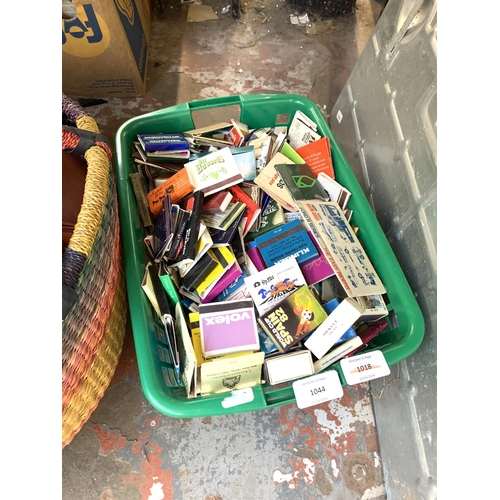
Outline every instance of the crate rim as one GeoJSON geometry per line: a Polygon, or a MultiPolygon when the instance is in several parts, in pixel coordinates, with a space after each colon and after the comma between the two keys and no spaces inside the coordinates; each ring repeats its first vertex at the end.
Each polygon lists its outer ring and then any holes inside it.
{"type": "MultiPolygon", "coordinates": [[[[115,161],[118,185],[120,216],[124,245],[130,242],[135,250],[140,243],[133,239],[132,217],[137,215],[134,211],[134,203],[129,203],[131,192],[127,177],[122,170],[124,161],[131,162],[130,153],[123,149],[133,144],[123,145],[124,139],[137,133],[137,127],[145,120],[158,120],[176,114],[191,114],[193,110],[208,109],[239,104],[243,112],[245,104],[268,103],[282,103],[295,104],[317,123],[322,135],[328,136],[331,142],[332,152],[345,163],[348,168],[344,174],[356,188],[352,198],[361,194],[361,199],[355,200],[365,211],[368,206],[371,213],[364,217],[377,221],[377,227],[369,229],[377,236],[377,243],[381,248],[375,250],[389,260],[391,266],[395,266],[399,289],[403,291],[407,306],[404,314],[408,315],[410,328],[407,333],[404,353],[400,345],[386,345],[381,349],[389,365],[392,366],[413,354],[422,343],[424,334],[424,320],[422,312],[397,260],[356,177],[339,146],[318,105],[306,97],[296,94],[254,94],[238,95],[234,95],[189,101],[149,112],[129,119],[119,127],[115,137],[116,151],[115,161]]],[[[160,386],[159,379],[152,352],[147,341],[147,335],[152,335],[151,331],[145,333],[142,318],[151,313],[142,291],[134,285],[142,281],[136,261],[125,250],[124,255],[128,297],[130,306],[132,330],[136,349],[141,385],[147,399],[158,411],[171,417],[182,418],[200,417],[259,410],[295,402],[291,385],[278,390],[270,397],[267,385],[253,387],[254,401],[245,405],[233,407],[230,411],[223,411],[221,406],[217,407],[230,393],[221,394],[190,399],[186,399],[184,388],[176,389],[182,397],[182,404],[178,398],[166,393],[160,386]],[[138,306],[137,314],[132,314],[133,306],[138,306]]],[[[343,385],[347,385],[340,367],[338,363],[329,368],[337,371],[343,385]]]]}

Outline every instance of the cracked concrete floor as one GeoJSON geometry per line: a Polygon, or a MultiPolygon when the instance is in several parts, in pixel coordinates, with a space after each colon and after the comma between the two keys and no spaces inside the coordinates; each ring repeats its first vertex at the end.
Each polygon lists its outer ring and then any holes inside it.
{"type": "MultiPolygon", "coordinates": [[[[62,500],[254,500],[297,499],[380,500],[386,497],[369,384],[345,387],[343,398],[302,410],[291,404],[254,413],[190,419],[173,419],[158,413],[148,402],[142,392],[131,330],[127,331],[120,361],[110,385],[98,406],[81,430],[62,452],[62,500]]],[[[170,0],[155,10],[152,26],[151,48],[148,59],[148,86],[146,95],[133,98],[114,98],[88,109],[112,144],[117,128],[131,117],[187,101],[233,94],[260,93],[297,93],[314,100],[329,121],[329,114],[380,14],[383,5],[374,0],[358,0],[355,13],[332,19],[317,19],[308,27],[289,24],[294,10],[286,0],[239,1],[243,9],[239,22],[222,12],[228,1],[204,0],[203,4],[211,6],[219,19],[193,23],[187,23],[188,4],[170,0]]]]}
{"type": "Polygon", "coordinates": [[[132,336],[128,331],[118,368],[101,402],[80,431],[63,451],[62,490],[64,500],[94,499],[99,500],[237,500],[306,499],[379,500],[386,498],[369,385],[365,384],[345,388],[341,399],[300,411],[294,404],[252,413],[189,419],[174,419],[160,414],[148,403],[141,390],[132,336]]]}

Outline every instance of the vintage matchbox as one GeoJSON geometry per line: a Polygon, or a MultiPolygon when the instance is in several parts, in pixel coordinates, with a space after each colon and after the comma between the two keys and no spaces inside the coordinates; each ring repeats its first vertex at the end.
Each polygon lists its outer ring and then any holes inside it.
{"type": "Polygon", "coordinates": [[[377,295],[372,295],[356,297],[356,301],[360,304],[363,309],[361,314],[360,321],[367,321],[365,322],[377,321],[383,318],[389,314],[385,303],[382,295],[376,294],[377,295]]]}
{"type": "Polygon", "coordinates": [[[313,200],[317,199],[323,201],[329,201],[329,196],[318,181],[308,164],[277,164],[275,168],[280,175],[286,186],[291,196],[295,201],[300,200],[313,200]]]}
{"type": "Polygon", "coordinates": [[[314,362],[314,372],[318,373],[322,371],[354,351],[363,345],[362,339],[358,336],[355,336],[350,339],[335,347],[326,354],[320,359],[314,362]]]}
{"type": "Polygon", "coordinates": [[[310,351],[306,350],[294,351],[286,354],[270,355],[264,362],[264,378],[269,384],[274,385],[314,374],[314,367],[310,351]]]}
{"type": "Polygon", "coordinates": [[[253,352],[244,354],[240,356],[228,357],[224,357],[203,363],[200,367],[201,396],[226,392],[252,387],[261,384],[262,367],[264,360],[264,352],[253,352]]]}
{"type": "Polygon", "coordinates": [[[258,316],[258,321],[269,336],[281,352],[287,352],[304,338],[316,329],[327,317],[326,313],[311,290],[306,286],[301,286],[296,290],[263,314],[258,316]]]}
{"type": "Polygon", "coordinates": [[[288,258],[278,263],[255,274],[246,277],[245,282],[247,286],[259,314],[263,314],[288,295],[296,290],[301,286],[307,284],[295,258],[288,258]]]}
{"type": "Polygon", "coordinates": [[[200,304],[199,311],[200,330],[203,356],[207,358],[224,354],[245,351],[260,351],[260,346],[253,303],[251,299],[207,304],[200,304]]]}
{"type": "MultiPolygon", "coordinates": [[[[356,336],[357,334],[356,330],[351,326],[333,345],[334,348],[337,345],[347,341],[356,336]]],[[[328,315],[329,315],[339,306],[340,302],[338,299],[334,298],[327,302],[322,304],[322,306],[328,315]]]]}
{"type": "Polygon", "coordinates": [[[312,334],[303,344],[319,359],[323,357],[331,348],[360,317],[363,310],[354,298],[346,298],[340,303],[326,319],[312,334]]]}
{"type": "Polygon", "coordinates": [[[319,244],[314,237],[313,232],[308,232],[308,234],[319,255],[316,258],[312,259],[305,263],[300,265],[301,270],[308,285],[310,286],[323,281],[335,274],[335,272],[324,253],[319,244]]]}
{"type": "Polygon", "coordinates": [[[290,126],[287,138],[291,146],[295,149],[320,139],[321,135],[317,131],[317,125],[302,112],[297,109],[290,126]]]}
{"type": "Polygon", "coordinates": [[[348,353],[345,357],[349,357],[356,354],[367,346],[369,342],[385,329],[388,325],[387,320],[382,320],[372,323],[366,323],[357,328],[357,336],[361,339],[362,343],[359,347],[348,353]]]}
{"type": "Polygon", "coordinates": [[[175,305],[175,333],[177,340],[177,344],[179,347],[179,351],[181,370],[181,376],[186,392],[187,397],[190,398],[196,397],[198,393],[197,380],[197,372],[198,368],[197,361],[192,342],[189,333],[188,327],[182,311],[183,310],[180,302],[175,305]]]}
{"type": "Polygon", "coordinates": [[[179,133],[155,133],[151,134],[138,134],[137,137],[144,151],[148,153],[160,151],[179,152],[189,151],[190,147],[189,143],[183,135],[179,133]]]}
{"type": "Polygon", "coordinates": [[[295,257],[298,264],[303,264],[319,256],[319,254],[311,239],[302,225],[301,220],[294,220],[274,229],[255,239],[259,251],[267,266],[271,266],[289,257],[295,257]]]}
{"type": "Polygon", "coordinates": [[[224,190],[233,185],[242,182],[243,178],[231,152],[228,146],[221,149],[189,162],[185,164],[184,169],[188,171],[195,191],[200,190],[204,192],[206,196],[224,190]]]}
{"type": "Polygon", "coordinates": [[[347,296],[356,297],[369,295],[384,294],[386,290],[364,249],[346,218],[340,205],[335,202],[307,201],[298,201],[297,205],[304,218],[304,224],[312,233],[335,271],[335,276],[340,282],[347,296]]]}
{"type": "Polygon", "coordinates": [[[322,172],[318,174],[317,179],[325,191],[329,195],[330,201],[334,201],[339,204],[341,208],[345,210],[347,208],[347,204],[351,196],[351,192],[344,187],[336,181],[330,176],[322,172]]]}

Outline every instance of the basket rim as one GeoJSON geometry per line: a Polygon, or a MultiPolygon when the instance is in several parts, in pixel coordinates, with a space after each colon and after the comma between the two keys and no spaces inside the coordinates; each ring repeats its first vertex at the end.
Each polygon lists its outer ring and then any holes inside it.
{"type": "MultiPolygon", "coordinates": [[[[109,184],[108,179],[112,173],[111,162],[111,152],[104,142],[100,141],[99,127],[96,122],[81,106],[78,102],[62,93],[62,112],[76,123],[76,128],[63,126],[63,135],[62,150],[75,154],[81,155],[87,163],[87,172],[85,180],[83,198],[73,233],[63,254],[62,267],[63,301],[65,293],[75,289],[80,278],[86,260],[93,246],[104,216],[108,195],[109,184]],[[91,132],[90,138],[86,137],[83,142],[76,131],[91,132]]],[[[71,294],[72,306],[76,300],[76,294],[71,294]]],[[[63,319],[69,310],[63,311],[63,319]]]]}

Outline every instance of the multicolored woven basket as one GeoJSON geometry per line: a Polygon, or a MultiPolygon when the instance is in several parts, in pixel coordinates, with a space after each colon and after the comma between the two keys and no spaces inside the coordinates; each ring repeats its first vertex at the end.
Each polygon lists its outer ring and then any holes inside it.
{"type": "Polygon", "coordinates": [[[111,150],[105,137],[100,134],[96,121],[84,111],[78,103],[63,94],[62,99],[63,114],[77,127],[63,126],[63,150],[82,156],[87,164],[83,201],[68,245],[63,253],[62,266],[63,300],[62,349],[62,448],[69,444],[88,419],[101,399],[114,374],[122,349],[127,317],[127,307],[115,179],[111,161],[111,150]],[[72,299],[70,307],[65,308],[65,302],[68,292],[72,299]]]}

